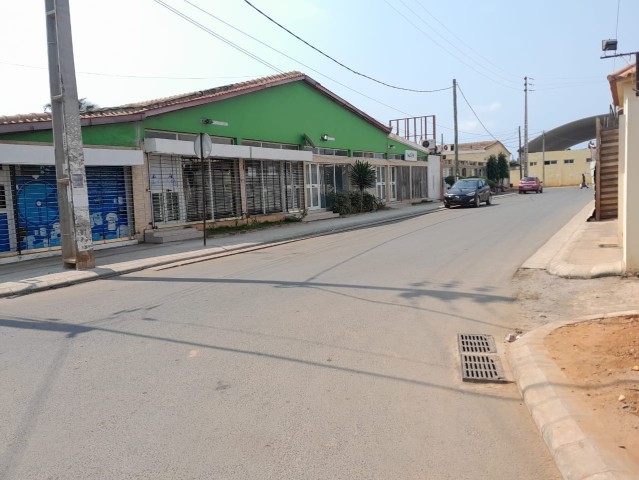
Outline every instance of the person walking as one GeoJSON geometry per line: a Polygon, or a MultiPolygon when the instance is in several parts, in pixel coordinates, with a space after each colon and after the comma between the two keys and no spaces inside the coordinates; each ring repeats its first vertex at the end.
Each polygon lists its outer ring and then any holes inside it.
{"type": "Polygon", "coordinates": [[[587,188],[587,189],[589,188],[586,182],[585,174],[583,172],[582,174],[582,180],[581,184],[580,189],[587,188]]]}

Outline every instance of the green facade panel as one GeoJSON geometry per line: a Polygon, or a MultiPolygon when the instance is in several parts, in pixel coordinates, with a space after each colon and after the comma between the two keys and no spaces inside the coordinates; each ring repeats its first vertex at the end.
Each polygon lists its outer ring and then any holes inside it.
{"type": "Polygon", "coordinates": [[[205,105],[185,109],[149,118],[144,121],[145,129],[190,133],[204,132],[212,135],[236,138],[240,142],[245,139],[304,145],[303,135],[308,135],[317,147],[402,154],[407,147],[399,143],[389,142],[386,133],[302,81],[278,86],[205,105]],[[200,124],[203,118],[226,122],[229,126],[207,125],[200,124]],[[336,139],[333,141],[320,141],[322,134],[336,139]],[[386,148],[390,143],[397,146],[390,151],[386,148]]]}
{"type": "MultiPolygon", "coordinates": [[[[139,147],[139,141],[138,126],[134,123],[124,123],[120,124],[114,124],[87,126],[82,128],[83,143],[86,145],[99,146],[111,146],[130,147],[135,148],[139,147]]],[[[43,143],[53,143],[52,130],[42,130],[40,131],[25,132],[6,134],[0,134],[0,141],[13,141],[43,143]]]]}
{"type": "MultiPolygon", "coordinates": [[[[389,140],[385,131],[379,128],[303,81],[297,81],[195,107],[184,108],[171,112],[149,117],[140,122],[85,126],[82,130],[84,145],[113,146],[139,148],[144,129],[189,133],[205,132],[211,135],[235,138],[240,145],[243,140],[250,140],[305,145],[304,134],[309,135],[316,147],[348,150],[350,156],[354,150],[391,154],[403,154],[408,147],[400,143],[389,140]],[[204,118],[225,122],[229,126],[204,125],[200,122],[204,118]],[[322,134],[335,139],[330,141],[321,141],[322,134]]],[[[52,130],[37,131],[0,134],[0,142],[5,141],[52,143],[52,130]]]]}

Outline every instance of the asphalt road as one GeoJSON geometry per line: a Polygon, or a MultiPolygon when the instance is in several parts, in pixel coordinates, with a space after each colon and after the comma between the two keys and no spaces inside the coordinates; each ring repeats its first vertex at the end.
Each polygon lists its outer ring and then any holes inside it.
{"type": "Polygon", "coordinates": [[[163,268],[0,301],[0,479],[57,479],[556,479],[561,478],[514,385],[462,383],[455,335],[459,333],[493,334],[501,348],[503,336],[518,326],[519,316],[509,283],[518,266],[588,202],[590,193],[576,189],[549,189],[542,193],[496,198],[493,206],[447,210],[392,224],[307,240],[236,256],[174,268],[163,268]]]}

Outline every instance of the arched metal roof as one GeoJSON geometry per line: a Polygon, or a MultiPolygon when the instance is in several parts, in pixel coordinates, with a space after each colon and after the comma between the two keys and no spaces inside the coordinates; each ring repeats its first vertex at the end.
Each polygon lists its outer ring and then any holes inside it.
{"type": "MultiPolygon", "coordinates": [[[[563,125],[546,132],[545,133],[545,151],[555,151],[564,150],[584,142],[594,139],[596,136],[596,119],[600,117],[602,120],[609,115],[605,114],[580,119],[563,125]]],[[[541,152],[543,149],[543,140],[542,135],[528,142],[528,149],[529,153],[541,152]]]]}

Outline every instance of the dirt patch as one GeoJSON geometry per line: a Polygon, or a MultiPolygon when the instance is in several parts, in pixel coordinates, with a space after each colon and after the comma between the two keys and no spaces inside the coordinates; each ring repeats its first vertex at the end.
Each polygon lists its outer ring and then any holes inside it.
{"type": "MultiPolygon", "coordinates": [[[[606,426],[606,432],[619,448],[625,448],[632,457],[639,463],[639,316],[624,317],[584,322],[568,325],[555,330],[545,338],[545,344],[552,357],[565,374],[573,392],[582,394],[587,407],[596,413],[597,420],[606,426]]],[[[588,435],[598,435],[595,431],[588,432],[588,425],[581,425],[588,435]]]]}
{"type": "MultiPolygon", "coordinates": [[[[639,372],[632,369],[639,364],[639,316],[621,316],[615,318],[571,324],[553,331],[545,340],[546,347],[565,375],[574,392],[582,398],[585,405],[594,412],[600,424],[583,424],[582,428],[588,437],[604,437],[610,439],[611,447],[625,449],[635,461],[639,463],[639,372]]],[[[513,280],[517,293],[517,300],[521,309],[520,328],[525,331],[535,328],[549,322],[573,320],[593,315],[604,315],[616,312],[639,310],[639,279],[613,277],[587,280],[563,279],[539,270],[521,270],[513,280]]]]}

